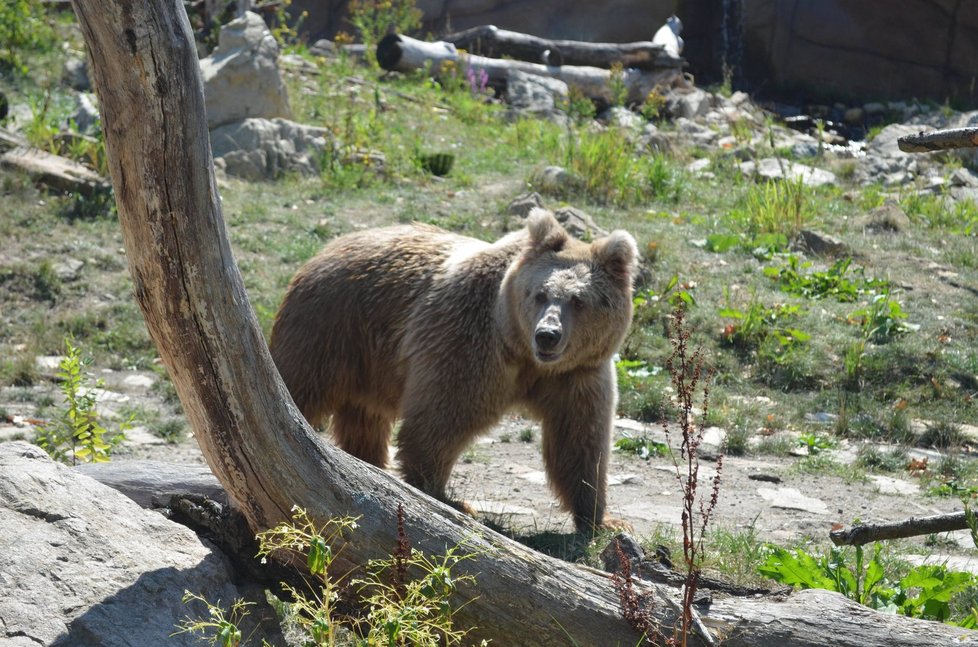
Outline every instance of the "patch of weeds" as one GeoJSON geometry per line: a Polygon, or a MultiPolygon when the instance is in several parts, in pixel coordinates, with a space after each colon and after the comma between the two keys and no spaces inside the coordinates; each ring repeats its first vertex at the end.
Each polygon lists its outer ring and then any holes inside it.
{"type": "Polygon", "coordinates": [[[819,358],[809,345],[796,343],[801,339],[798,335],[800,331],[795,330],[787,344],[784,337],[774,334],[767,336],[757,350],[755,375],[762,383],[785,392],[814,389],[822,380],[819,358]]]}
{"type": "Polygon", "coordinates": [[[785,434],[773,434],[762,436],[755,446],[755,450],[758,454],[782,457],[789,456],[793,448],[796,446],[793,440],[785,434]]]}
{"type": "Polygon", "coordinates": [[[186,424],[182,421],[177,419],[172,419],[149,426],[152,433],[162,439],[169,444],[177,444],[186,438],[187,432],[186,424]]]}
{"type": "Polygon", "coordinates": [[[887,289],[874,295],[868,305],[854,311],[848,315],[848,320],[860,326],[865,338],[878,344],[885,344],[904,334],[919,329],[919,325],[906,323],[907,315],[903,310],[899,301],[890,298],[890,291],[887,289]]]}
{"type": "Polygon", "coordinates": [[[30,348],[26,348],[0,360],[0,384],[21,387],[28,387],[36,384],[40,376],[36,363],[35,352],[30,348]]]}
{"type": "Polygon", "coordinates": [[[811,335],[796,328],[788,326],[785,322],[797,318],[801,310],[801,306],[790,304],[777,304],[773,306],[764,306],[754,296],[744,310],[731,306],[727,295],[727,305],[719,310],[719,316],[726,319],[734,319],[733,323],[726,324],[720,334],[723,342],[741,351],[756,349],[770,337],[783,347],[808,341],[811,335]]]}
{"type": "MultiPolygon", "coordinates": [[[[470,630],[457,627],[453,621],[460,587],[473,585],[475,576],[458,574],[458,565],[476,556],[456,545],[441,555],[428,555],[412,547],[404,528],[403,513],[399,507],[398,537],[390,558],[370,561],[361,577],[346,582],[333,566],[350,534],[357,528],[354,518],[331,519],[320,525],[311,520],[305,511],[297,507],[292,509],[292,520],[258,534],[259,557],[306,565],[308,587],[300,589],[286,583],[281,585],[291,601],[282,605],[286,618],[299,634],[300,644],[319,645],[344,644],[343,636],[360,636],[366,645],[391,645],[446,646],[462,644],[470,630]],[[362,614],[352,617],[340,611],[344,603],[363,610],[362,614]]],[[[189,618],[178,626],[178,633],[190,632],[212,642],[220,640],[222,635],[236,635],[237,627],[235,622],[213,622],[215,618],[229,620],[231,613],[215,613],[215,607],[199,596],[188,594],[191,598],[204,602],[208,608],[208,620],[189,618]]]]}
{"type": "Polygon", "coordinates": [[[790,240],[810,222],[815,212],[813,194],[801,178],[791,181],[771,181],[752,184],[740,201],[740,205],[729,212],[728,216],[733,230],[743,232],[752,239],[761,234],[779,234],[790,240]]]}
{"type": "Polygon", "coordinates": [[[804,433],[799,436],[796,446],[807,449],[807,456],[815,456],[825,450],[834,448],[836,445],[835,439],[816,433],[804,433]]]}
{"type": "Polygon", "coordinates": [[[928,195],[915,192],[910,192],[901,198],[900,205],[911,221],[921,223],[931,229],[943,230],[953,234],[969,236],[978,233],[978,206],[971,200],[955,200],[946,195],[928,195]]]}
{"type": "Polygon", "coordinates": [[[725,455],[740,456],[746,455],[750,447],[750,441],[753,435],[750,429],[746,425],[738,424],[734,424],[727,429],[723,444],[722,450],[725,455]]]}
{"type": "Polygon", "coordinates": [[[637,360],[619,360],[616,364],[619,389],[618,412],[621,416],[644,422],[654,422],[663,420],[667,416],[671,406],[665,378],[659,376],[658,370],[648,368],[645,362],[637,360]]]}
{"type": "Polygon", "coordinates": [[[59,365],[57,376],[61,381],[60,388],[65,400],[65,405],[56,418],[39,427],[36,443],[57,460],[74,464],[81,462],[107,462],[115,446],[124,439],[124,432],[132,425],[132,418],[121,424],[115,433],[111,433],[102,425],[97,412],[95,389],[101,388],[102,383],[99,379],[92,384],[90,378],[82,371],[91,361],[83,358],[80,350],[69,337],[64,340],[65,353],[59,365]]]}
{"type": "Polygon", "coordinates": [[[525,443],[532,443],[535,438],[535,432],[534,428],[530,427],[526,427],[521,429],[517,437],[520,442],[525,443]]]}
{"type": "Polygon", "coordinates": [[[858,465],[842,463],[824,452],[813,455],[807,456],[793,465],[791,469],[803,473],[821,476],[829,475],[842,479],[846,484],[868,482],[868,477],[858,465]]]}
{"type": "Polygon", "coordinates": [[[627,436],[617,440],[614,444],[615,449],[626,453],[633,454],[642,459],[647,460],[653,457],[663,456],[669,454],[669,448],[667,444],[662,442],[656,441],[643,434],[636,437],[627,436]]]}
{"type": "Polygon", "coordinates": [[[49,23],[45,9],[46,5],[28,0],[6,0],[0,4],[0,44],[0,70],[11,70],[23,76],[28,76],[29,68],[26,62],[29,54],[39,51],[49,51],[56,47],[57,41],[55,32],[49,23]]]}
{"type": "Polygon", "coordinates": [[[910,568],[902,577],[888,573],[882,543],[875,543],[872,558],[866,559],[863,547],[858,546],[851,551],[833,547],[828,554],[813,555],[800,548],[793,552],[771,545],[769,557],[759,570],[762,575],[799,589],[817,588],[838,592],[866,606],[910,617],[942,621],[954,620],[951,615],[951,599],[975,587],[978,582],[973,574],[951,571],[942,565],[923,565],[910,568]]]}
{"type": "Polygon", "coordinates": [[[877,472],[898,473],[904,472],[909,462],[909,457],[907,451],[900,447],[891,448],[885,451],[874,445],[868,444],[860,447],[857,455],[856,464],[864,469],[877,472]]]}
{"type": "Polygon", "coordinates": [[[760,540],[756,526],[757,516],[745,528],[716,527],[710,530],[707,539],[707,555],[705,561],[705,566],[720,573],[735,585],[744,586],[761,585],[764,580],[758,574],[758,567],[765,561],[769,552],[765,543],[760,540]]]}
{"type": "MultiPolygon", "coordinates": [[[[357,31],[368,52],[373,52],[377,44],[386,34],[393,33],[409,35],[420,29],[423,14],[416,6],[415,0],[351,0],[348,7],[349,22],[357,31]]],[[[375,56],[366,56],[367,63],[374,69],[380,69],[375,56]]]]}
{"type": "Polygon", "coordinates": [[[10,266],[0,269],[0,287],[22,294],[33,300],[38,301],[56,302],[62,291],[62,284],[55,271],[51,261],[45,260],[33,267],[22,265],[10,266]]]}
{"type": "Polygon", "coordinates": [[[764,275],[778,282],[784,292],[807,298],[832,298],[841,302],[852,302],[868,291],[888,288],[888,282],[880,279],[866,279],[862,268],[851,269],[852,258],[839,259],[825,271],[804,272],[812,266],[811,262],[803,262],[794,253],[787,257],[787,264],[780,267],[767,267],[763,269],[764,275]]]}
{"type": "Polygon", "coordinates": [[[917,440],[917,445],[921,447],[929,447],[940,450],[948,450],[957,449],[968,443],[969,439],[964,435],[960,426],[954,423],[946,421],[939,421],[927,425],[924,432],[917,440]]]}

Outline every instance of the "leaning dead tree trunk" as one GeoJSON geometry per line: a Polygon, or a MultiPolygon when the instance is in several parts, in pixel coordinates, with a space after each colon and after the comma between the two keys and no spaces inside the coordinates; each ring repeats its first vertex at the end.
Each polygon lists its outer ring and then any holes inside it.
{"type": "MultiPolygon", "coordinates": [[[[255,532],[289,518],[294,503],[306,509],[314,520],[359,515],[359,528],[342,549],[343,558],[357,564],[389,555],[396,542],[397,504],[403,504],[405,528],[417,547],[434,554],[462,542],[479,556],[465,562],[478,583],[460,591],[460,599],[474,600],[459,611],[456,620],[503,645],[561,645],[571,636],[581,644],[635,645],[639,636],[619,617],[617,597],[608,577],[543,556],[497,534],[376,469],[319,440],[295,408],[273,364],[231,252],[214,178],[196,50],[181,0],[77,0],[73,2],[90,54],[91,71],[100,101],[107,150],[134,291],[150,333],[171,376],[207,463],[255,532]]],[[[662,622],[671,627],[673,617],[663,603],[656,608],[662,622]]]]}
{"type": "MultiPolygon", "coordinates": [[[[208,465],[254,532],[288,518],[293,503],[304,507],[318,523],[336,516],[360,516],[360,527],[341,549],[346,560],[355,563],[388,556],[396,541],[397,505],[403,505],[405,526],[418,548],[433,553],[461,543],[478,554],[464,565],[477,582],[460,588],[459,598],[472,601],[457,612],[456,621],[501,645],[636,645],[639,638],[618,615],[619,602],[608,576],[543,556],[506,538],[318,439],[293,405],[273,365],[232,255],[214,179],[196,51],[181,0],[72,0],[89,50],[93,81],[99,95],[108,156],[135,294],[152,336],[172,378],[208,465]]],[[[782,645],[786,647],[906,646],[945,645],[969,635],[958,628],[878,614],[870,615],[878,639],[874,642],[852,633],[844,616],[867,612],[835,595],[841,614],[813,614],[803,603],[784,605],[728,600],[716,620],[705,616],[706,623],[721,627],[741,645],[782,645]]],[[[644,586],[654,597],[653,615],[666,626],[671,626],[670,593],[644,586]]]]}
{"type": "Polygon", "coordinates": [[[603,43],[567,40],[549,40],[526,34],[497,28],[493,25],[483,25],[445,36],[443,40],[471,53],[492,58],[507,57],[524,61],[554,65],[592,66],[607,69],[617,62],[625,68],[634,68],[643,70],[682,69],[684,59],[674,57],[665,52],[663,46],[649,41],[622,43],[603,43]]]}
{"type": "MultiPolygon", "coordinates": [[[[612,74],[609,70],[590,66],[562,65],[548,65],[517,60],[490,58],[460,52],[453,43],[443,41],[433,42],[422,41],[398,34],[388,34],[378,43],[376,53],[379,64],[385,70],[407,72],[430,68],[431,74],[438,76],[444,71],[444,63],[451,62],[453,71],[469,69],[483,70],[487,73],[489,82],[495,85],[505,85],[511,72],[517,71],[533,75],[553,78],[563,81],[570,87],[577,88],[584,96],[607,103],[613,100],[612,74]]],[[[641,104],[656,86],[669,86],[680,74],[680,67],[667,67],[650,70],[624,69],[621,73],[621,82],[627,91],[626,102],[641,104]]]]}

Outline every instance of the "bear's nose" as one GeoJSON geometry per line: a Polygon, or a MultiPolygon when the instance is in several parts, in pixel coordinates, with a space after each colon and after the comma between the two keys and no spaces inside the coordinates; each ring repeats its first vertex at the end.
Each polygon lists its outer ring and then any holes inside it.
{"type": "Polygon", "coordinates": [[[561,331],[556,328],[543,328],[537,330],[535,334],[535,342],[539,350],[546,352],[553,350],[557,346],[561,339],[561,331]]]}

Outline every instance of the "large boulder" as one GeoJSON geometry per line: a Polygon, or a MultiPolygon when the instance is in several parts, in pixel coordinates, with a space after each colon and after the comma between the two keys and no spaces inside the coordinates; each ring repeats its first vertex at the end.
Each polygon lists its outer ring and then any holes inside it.
{"type": "Polygon", "coordinates": [[[286,90],[277,65],[279,48],[261,16],[252,12],[248,12],[221,27],[218,44],[212,55],[199,60],[203,80],[208,127],[212,128],[249,117],[292,118],[286,90]]]}
{"type": "Polygon", "coordinates": [[[285,119],[270,119],[248,118],[213,129],[210,134],[212,151],[216,166],[229,175],[252,181],[274,179],[289,171],[305,175],[319,174],[322,155],[333,154],[333,140],[327,129],[299,124],[285,119]]]}
{"type": "Polygon", "coordinates": [[[122,494],[66,466],[53,462],[39,447],[23,442],[0,443],[0,564],[0,644],[11,647],[61,646],[142,647],[149,645],[188,646],[201,644],[198,638],[188,634],[171,635],[186,617],[207,618],[207,611],[198,604],[186,605],[181,601],[185,589],[226,607],[240,597],[255,603],[241,629],[256,645],[264,638],[272,644],[283,644],[276,620],[260,589],[244,589],[234,585],[232,569],[224,556],[185,527],[166,519],[161,513],[145,510],[122,494]]]}

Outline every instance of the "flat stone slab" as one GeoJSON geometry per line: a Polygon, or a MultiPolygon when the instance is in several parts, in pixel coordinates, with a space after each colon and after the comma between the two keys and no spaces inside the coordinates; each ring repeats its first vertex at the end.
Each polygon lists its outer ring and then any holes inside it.
{"type": "Polygon", "coordinates": [[[762,498],[770,503],[771,507],[804,511],[816,514],[825,514],[829,511],[827,505],[821,500],[803,495],[797,488],[785,487],[775,488],[761,487],[756,490],[762,498]]]}
{"type": "Polygon", "coordinates": [[[876,484],[881,494],[900,495],[916,495],[920,494],[920,488],[918,483],[881,475],[869,475],[870,480],[876,484]]]}

